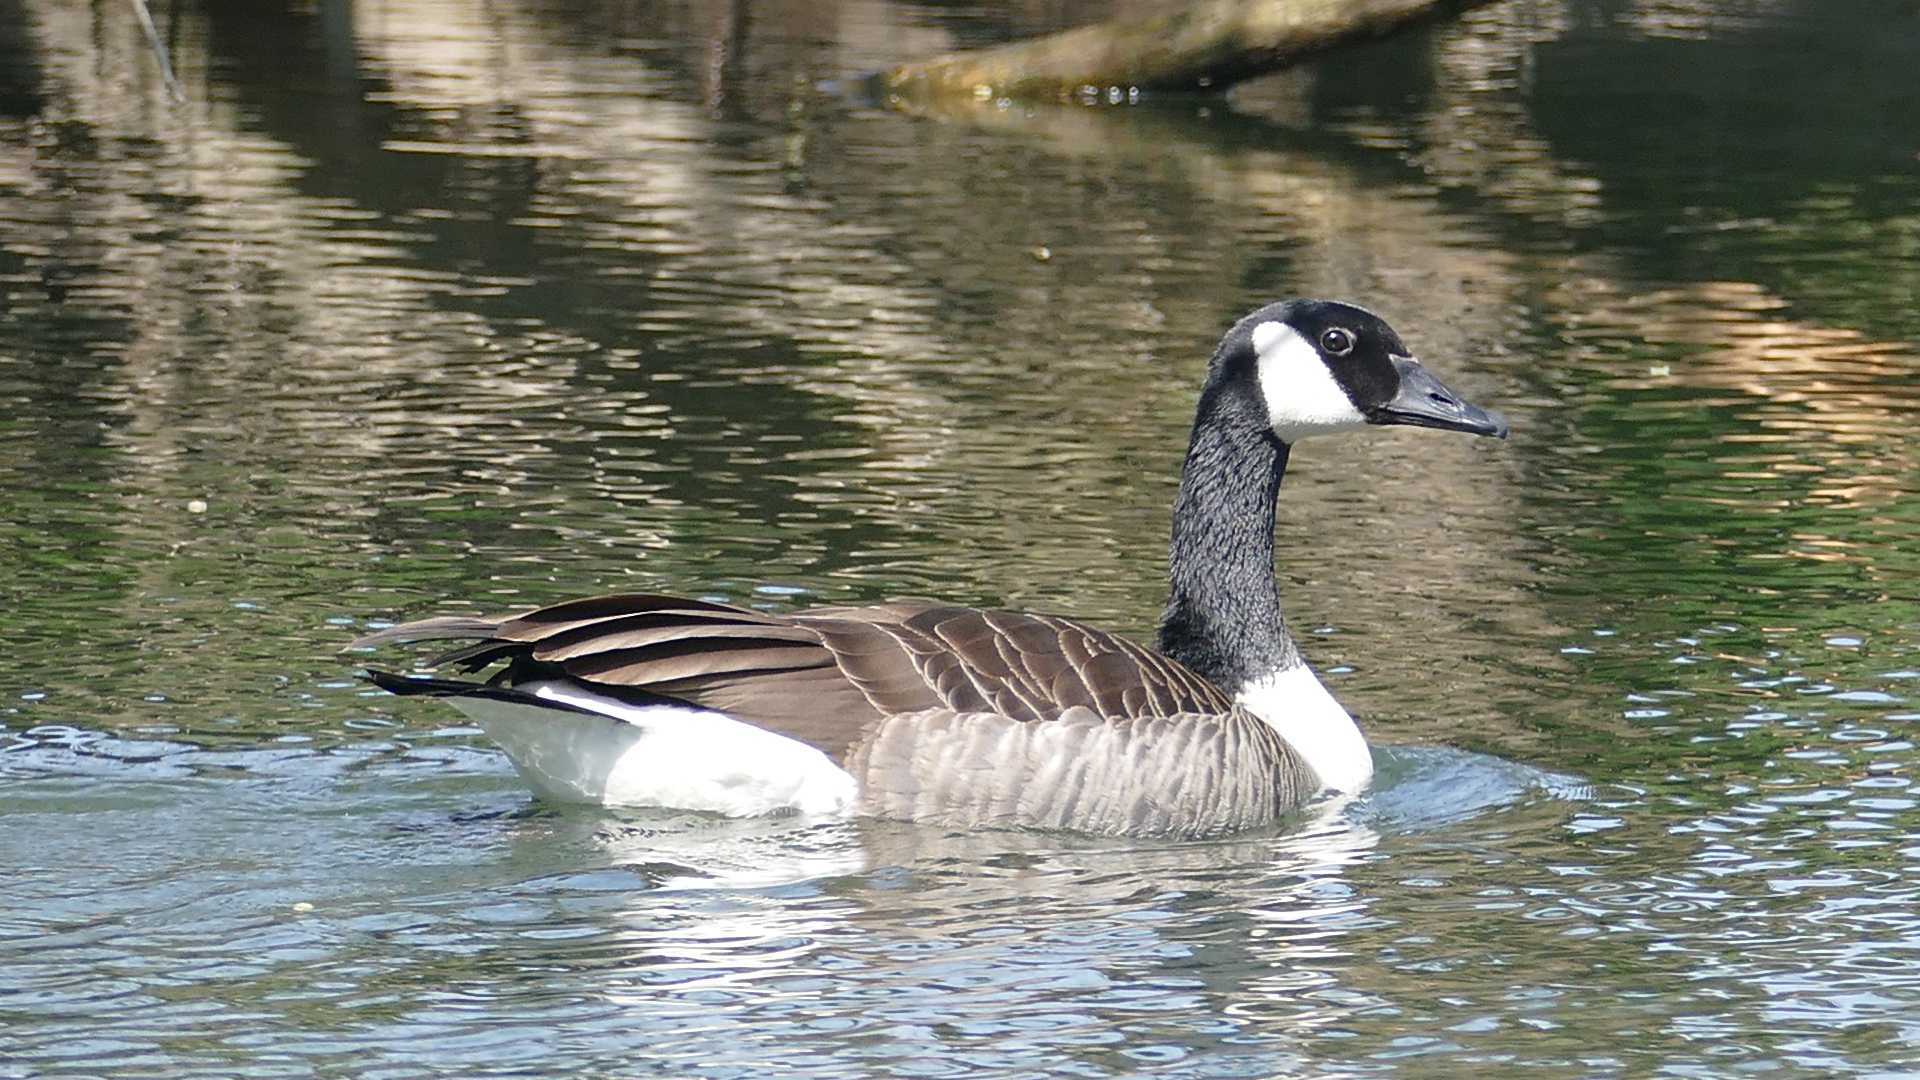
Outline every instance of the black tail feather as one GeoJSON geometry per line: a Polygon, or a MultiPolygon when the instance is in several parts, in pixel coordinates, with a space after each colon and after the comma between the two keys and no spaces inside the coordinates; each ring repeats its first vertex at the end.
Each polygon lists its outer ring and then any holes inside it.
{"type": "MultiPolygon", "coordinates": [[[[537,706],[548,709],[603,715],[595,710],[552,699],[542,697],[503,685],[404,675],[368,668],[361,676],[376,687],[398,696],[451,697],[477,697],[537,706]]],[[[665,696],[631,688],[595,686],[593,692],[637,705],[666,704],[686,706],[685,702],[665,696]]]]}

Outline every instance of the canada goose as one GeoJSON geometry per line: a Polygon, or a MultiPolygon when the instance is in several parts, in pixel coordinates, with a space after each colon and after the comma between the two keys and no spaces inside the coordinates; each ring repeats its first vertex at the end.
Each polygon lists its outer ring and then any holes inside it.
{"type": "Polygon", "coordinates": [[[1274,568],[1274,504],[1292,445],[1308,435],[1394,423],[1505,437],[1506,423],[1463,400],[1422,367],[1383,319],[1349,304],[1304,299],[1265,306],[1237,322],[1218,345],[1202,390],[1173,514],[1167,602],[1155,651],[1069,619],[908,602],[774,614],[655,594],[574,600],[504,619],[436,618],[391,627],[358,640],[351,649],[402,640],[478,639],[432,661],[474,671],[503,664],[484,684],[369,672],[372,682],[396,694],[443,696],[486,730],[539,795],[560,801],[687,808],[744,816],[781,812],[870,815],[952,825],[1032,826],[1118,834],[1209,835],[1265,823],[1324,791],[1358,792],[1372,776],[1372,755],[1357,725],[1308,668],[1282,620],[1274,568]]]}

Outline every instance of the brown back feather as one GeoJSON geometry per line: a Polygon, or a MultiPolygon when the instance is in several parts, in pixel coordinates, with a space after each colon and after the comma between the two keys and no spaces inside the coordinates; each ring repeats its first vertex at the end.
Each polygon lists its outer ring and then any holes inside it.
{"type": "Polygon", "coordinates": [[[938,709],[959,713],[993,713],[1018,722],[1052,721],[1075,707],[1114,720],[1228,713],[1232,700],[1192,672],[1124,638],[1064,619],[905,602],[858,608],[821,608],[783,617],[704,601],[634,593],[567,602],[493,623],[480,620],[428,620],[383,631],[367,641],[433,637],[486,635],[485,640],[450,655],[466,661],[522,657],[590,684],[639,688],[718,710],[817,747],[842,764],[888,716],[938,709]]]}

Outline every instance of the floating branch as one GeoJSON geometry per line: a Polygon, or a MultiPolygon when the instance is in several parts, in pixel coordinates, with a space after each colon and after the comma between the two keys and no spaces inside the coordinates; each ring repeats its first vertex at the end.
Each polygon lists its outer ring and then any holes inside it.
{"type": "Polygon", "coordinates": [[[994,101],[1079,101],[1086,104],[1132,102],[1144,91],[1213,92],[1343,46],[1377,38],[1421,20],[1457,13],[1490,0],[1204,0],[1149,17],[1103,23],[993,48],[951,54],[900,67],[876,77],[883,97],[899,101],[927,101],[962,97],[994,101]]]}

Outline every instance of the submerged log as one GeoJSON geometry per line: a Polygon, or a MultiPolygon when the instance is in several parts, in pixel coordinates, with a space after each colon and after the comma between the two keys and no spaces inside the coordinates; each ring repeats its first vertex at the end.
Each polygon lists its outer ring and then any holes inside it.
{"type": "Polygon", "coordinates": [[[1202,0],[1148,17],[1097,24],[1003,46],[951,54],[896,68],[877,77],[884,98],[927,101],[966,96],[980,100],[1118,102],[1136,100],[1140,91],[1214,92],[1341,46],[1380,37],[1416,21],[1456,13],[1491,0],[1202,0]]]}

